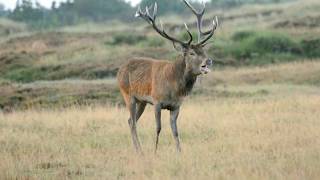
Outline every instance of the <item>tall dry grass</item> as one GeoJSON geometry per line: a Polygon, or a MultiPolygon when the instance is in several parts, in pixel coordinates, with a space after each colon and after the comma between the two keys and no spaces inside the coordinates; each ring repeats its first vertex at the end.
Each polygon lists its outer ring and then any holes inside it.
{"type": "MultiPolygon", "coordinates": [[[[294,93],[287,93],[279,97],[271,94],[263,96],[219,98],[211,99],[207,97],[197,98],[189,98],[183,106],[179,121],[179,127],[183,150],[181,154],[176,153],[173,139],[170,132],[168,112],[163,112],[162,129],[158,154],[153,155],[155,131],[154,116],[152,112],[152,108],[148,108],[138,124],[138,131],[145,155],[141,157],[136,155],[132,145],[127,122],[128,112],[123,108],[109,106],[75,107],[66,109],[40,110],[31,110],[0,115],[0,179],[247,179],[317,179],[320,175],[320,125],[319,116],[320,96],[316,93],[306,93],[303,88],[294,93]]],[[[309,87],[318,90],[316,87],[309,87]]]]}

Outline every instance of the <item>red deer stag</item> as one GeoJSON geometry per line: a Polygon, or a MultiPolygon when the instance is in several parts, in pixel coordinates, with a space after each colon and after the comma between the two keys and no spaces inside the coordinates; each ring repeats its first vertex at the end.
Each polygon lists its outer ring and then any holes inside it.
{"type": "Polygon", "coordinates": [[[141,146],[137,135],[136,124],[138,120],[144,111],[147,103],[154,105],[156,124],[155,153],[158,145],[159,136],[161,129],[161,110],[166,109],[170,111],[170,122],[173,135],[175,140],[177,151],[181,151],[176,121],[179,114],[180,107],[184,98],[192,89],[197,79],[197,75],[206,74],[210,71],[208,67],[214,62],[208,57],[203,49],[207,41],[213,36],[218,24],[217,16],[213,21],[212,28],[208,31],[202,31],[202,18],[205,11],[205,7],[199,12],[194,8],[185,0],[183,0],[186,5],[197,16],[198,42],[193,43],[193,37],[186,24],[185,27],[189,37],[189,41],[185,42],[171,36],[164,30],[161,23],[161,28],[159,28],[156,22],[157,8],[156,2],[151,16],[150,9],[147,7],[145,12],[141,11],[140,6],[136,13],[136,17],[140,17],[149,23],[158,34],[172,42],[175,48],[180,47],[181,55],[173,62],[162,60],[157,60],[149,58],[134,58],[119,68],[117,77],[121,93],[130,112],[130,117],[128,121],[130,127],[132,139],[135,149],[141,153],[141,146]]]}

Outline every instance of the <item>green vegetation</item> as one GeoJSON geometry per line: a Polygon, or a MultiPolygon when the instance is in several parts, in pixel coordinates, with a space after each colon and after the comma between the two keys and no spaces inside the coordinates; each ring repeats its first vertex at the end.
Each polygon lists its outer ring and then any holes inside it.
{"type": "Polygon", "coordinates": [[[229,41],[217,43],[217,46],[210,51],[212,54],[216,54],[219,59],[223,59],[227,58],[236,59],[236,62],[231,62],[234,64],[260,65],[294,60],[298,59],[311,57],[316,58],[320,57],[318,52],[317,47],[319,47],[319,39],[309,40],[298,40],[293,38],[286,34],[282,33],[273,32],[253,31],[241,31],[234,33],[229,41]]]}
{"type": "Polygon", "coordinates": [[[304,53],[307,57],[312,58],[320,57],[320,38],[316,38],[318,39],[307,40],[303,40],[301,43],[302,48],[304,51],[304,53]]]}
{"type": "Polygon", "coordinates": [[[110,43],[113,45],[126,44],[130,45],[134,45],[142,41],[145,41],[147,39],[146,36],[142,35],[132,34],[118,33],[113,35],[113,41],[110,43]]]}
{"type": "Polygon", "coordinates": [[[239,41],[235,41],[232,43],[233,45],[229,50],[231,54],[240,59],[245,59],[257,57],[259,58],[262,57],[267,57],[268,53],[269,54],[295,53],[299,49],[298,44],[288,37],[282,34],[266,33],[253,33],[253,35],[243,39],[239,41]]]}

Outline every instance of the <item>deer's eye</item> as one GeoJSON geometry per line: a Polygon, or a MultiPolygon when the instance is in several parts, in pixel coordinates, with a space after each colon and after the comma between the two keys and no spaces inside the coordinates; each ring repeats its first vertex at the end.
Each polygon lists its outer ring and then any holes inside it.
{"type": "Polygon", "coordinates": [[[193,56],[197,55],[193,52],[190,52],[191,57],[192,56],[193,56]]]}

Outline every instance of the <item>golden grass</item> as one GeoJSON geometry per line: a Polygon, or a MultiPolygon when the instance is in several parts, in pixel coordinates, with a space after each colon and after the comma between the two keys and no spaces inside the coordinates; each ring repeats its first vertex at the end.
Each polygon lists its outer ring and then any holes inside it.
{"type": "Polygon", "coordinates": [[[154,118],[152,108],[148,108],[138,124],[138,131],[145,155],[141,157],[136,155],[132,145],[127,123],[128,113],[124,108],[108,106],[76,107],[60,110],[31,110],[0,115],[0,179],[151,179],[317,179],[320,175],[320,113],[319,109],[320,101],[319,88],[313,86],[313,94],[298,87],[296,93],[290,93],[290,85],[287,93],[279,97],[272,94],[263,96],[219,98],[211,99],[207,97],[199,98],[189,98],[183,106],[179,121],[179,127],[183,150],[181,154],[176,153],[173,139],[170,132],[168,112],[163,112],[162,129],[158,154],[153,155],[155,130],[154,118]]]}

